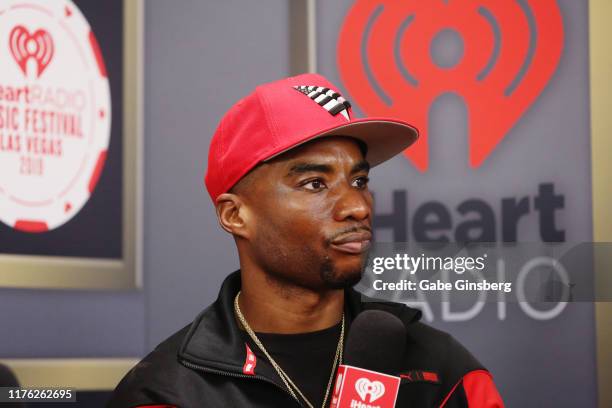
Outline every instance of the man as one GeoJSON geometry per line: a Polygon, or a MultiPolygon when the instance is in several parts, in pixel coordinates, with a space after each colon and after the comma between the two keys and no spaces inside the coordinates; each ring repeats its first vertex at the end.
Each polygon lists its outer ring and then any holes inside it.
{"type": "Polygon", "coordinates": [[[351,287],[360,280],[371,239],[372,219],[372,196],[368,188],[368,169],[392,157],[416,141],[417,131],[407,123],[392,119],[353,119],[350,105],[325,78],[319,75],[307,74],[263,85],[232,107],[220,122],[210,146],[206,185],[215,206],[220,226],[235,238],[241,269],[227,277],[216,302],[206,309],[191,324],[167,339],[128,373],[117,388],[109,406],[250,407],[329,407],[330,391],[350,325],[357,314],[366,309],[381,309],[396,315],[409,330],[402,372],[435,371],[437,379],[403,377],[396,406],[427,407],[497,407],[504,406],[488,372],[460,345],[448,335],[420,323],[418,311],[399,304],[366,302],[351,287]]]}

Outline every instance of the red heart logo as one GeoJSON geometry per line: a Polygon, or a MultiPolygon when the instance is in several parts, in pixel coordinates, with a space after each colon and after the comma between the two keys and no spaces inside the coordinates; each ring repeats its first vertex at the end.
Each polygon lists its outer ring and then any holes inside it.
{"type": "Polygon", "coordinates": [[[470,162],[473,168],[480,166],[538,97],[557,69],[562,53],[564,40],[563,19],[556,0],[524,0],[513,2],[490,0],[472,0],[448,2],[424,2],[420,0],[357,0],[346,16],[338,40],[338,64],[340,75],[349,93],[366,114],[374,116],[394,116],[410,122],[420,130],[420,140],[404,152],[419,170],[426,171],[429,163],[428,136],[429,109],[436,99],[443,93],[454,93],[462,97],[468,109],[470,162]],[[433,51],[437,43],[447,41],[440,38],[452,38],[459,51],[451,60],[436,59],[433,51]]]}
{"type": "Polygon", "coordinates": [[[9,38],[9,48],[14,58],[24,75],[27,76],[27,63],[30,58],[34,58],[37,64],[37,77],[40,77],[51,61],[54,53],[54,46],[52,38],[46,30],[40,29],[31,34],[25,27],[18,25],[11,32],[9,38]]]}

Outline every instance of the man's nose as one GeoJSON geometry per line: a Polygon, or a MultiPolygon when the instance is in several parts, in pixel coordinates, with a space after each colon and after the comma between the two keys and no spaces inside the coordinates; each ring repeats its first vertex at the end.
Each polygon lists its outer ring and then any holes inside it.
{"type": "Polygon", "coordinates": [[[358,190],[350,186],[347,187],[340,190],[338,194],[334,209],[334,219],[337,221],[344,221],[348,219],[352,219],[358,221],[363,221],[371,217],[372,195],[366,190],[358,190]]]}

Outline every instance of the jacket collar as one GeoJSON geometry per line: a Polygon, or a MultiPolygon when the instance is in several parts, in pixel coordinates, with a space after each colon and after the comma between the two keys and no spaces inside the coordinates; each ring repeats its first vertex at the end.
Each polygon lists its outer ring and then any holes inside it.
{"type": "MultiPolygon", "coordinates": [[[[278,379],[277,374],[265,357],[244,331],[240,330],[235,320],[234,313],[234,299],[241,287],[240,270],[229,275],[223,282],[219,295],[216,301],[197,316],[189,330],[178,353],[179,360],[193,364],[204,368],[236,374],[242,374],[246,356],[246,343],[257,356],[256,373],[264,377],[278,379]]],[[[364,302],[360,293],[351,288],[345,291],[345,316],[348,328],[356,315],[366,309],[380,309],[395,314],[407,325],[419,320],[422,312],[397,303],[379,302],[368,299],[364,302]]]]}

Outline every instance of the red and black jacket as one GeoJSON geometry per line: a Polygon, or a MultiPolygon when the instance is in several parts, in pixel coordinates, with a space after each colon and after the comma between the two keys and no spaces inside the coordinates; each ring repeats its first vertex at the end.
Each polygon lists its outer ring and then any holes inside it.
{"type": "MultiPolygon", "coordinates": [[[[108,406],[112,408],[135,407],[256,407],[300,407],[301,403],[293,399],[274,369],[250,338],[238,328],[234,318],[233,301],[241,285],[239,271],[232,274],[224,281],[218,299],[198,316],[194,322],[173,335],[158,346],[138,364],[129,371],[117,387],[108,406]],[[249,365],[247,346],[255,355],[255,366],[249,365]]],[[[401,319],[407,327],[408,336],[402,371],[396,374],[402,378],[396,407],[435,407],[456,408],[461,407],[492,408],[503,407],[503,403],[488,372],[468,351],[449,335],[419,322],[421,315],[419,311],[398,303],[363,302],[361,294],[351,289],[346,291],[345,314],[349,323],[361,310],[378,309],[392,313],[401,319]]]]}

